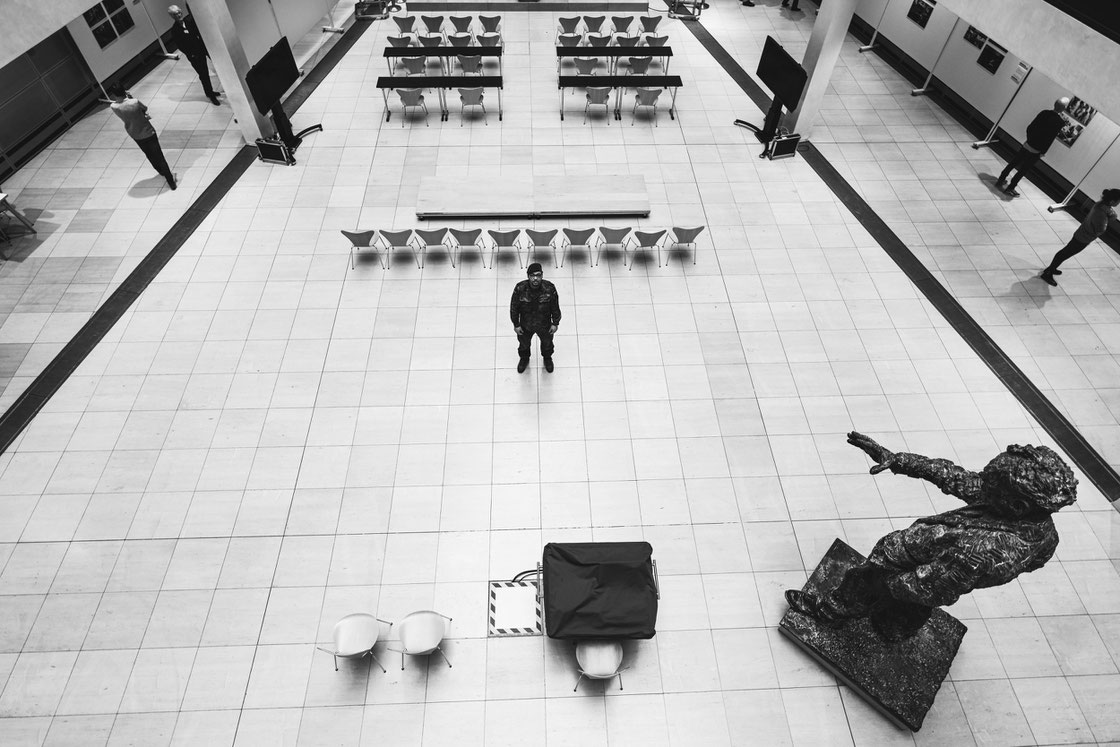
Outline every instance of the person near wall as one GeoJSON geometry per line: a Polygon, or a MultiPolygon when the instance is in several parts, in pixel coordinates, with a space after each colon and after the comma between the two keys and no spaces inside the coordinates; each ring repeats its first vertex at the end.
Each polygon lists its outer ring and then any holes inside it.
{"type": "Polygon", "coordinates": [[[1093,205],[1085,219],[1065,247],[1058,252],[1039,276],[1052,287],[1057,285],[1054,275],[1061,275],[1060,265],[1083,250],[1094,240],[1107,232],[1110,220],[1115,220],[1117,216],[1115,209],[1120,203],[1120,189],[1104,189],[1100,200],[1093,205]]]}
{"type": "Polygon", "coordinates": [[[1052,109],[1040,112],[1026,128],[1026,141],[1000,174],[995,185],[1013,198],[1020,195],[1016,188],[1018,183],[1031,168],[1039,161],[1056,139],[1066,122],[1062,114],[1071,102],[1068,98],[1063,97],[1056,100],[1052,109]],[[1008,178],[1013,170],[1018,170],[1009,183],[1008,178]]]}
{"type": "Polygon", "coordinates": [[[205,94],[213,105],[218,106],[220,102],[212,86],[207,60],[209,56],[208,52],[192,16],[185,16],[181,8],[175,4],[168,7],[168,13],[173,20],[172,33],[173,39],[177,49],[183,53],[198,75],[203,87],[205,94]]]}
{"type": "Polygon", "coordinates": [[[114,114],[123,121],[128,135],[134,139],[151,164],[166,181],[171,190],[175,190],[177,186],[174,176],[162,152],[156,131],[151,124],[147,108],[143,103],[129,95],[118,82],[105,89],[107,94],[112,101],[110,107],[114,114]]]}
{"type": "Polygon", "coordinates": [[[546,371],[550,373],[555,369],[552,358],[554,350],[553,338],[561,318],[557,288],[551,282],[544,280],[542,266],[534,261],[527,269],[528,279],[516,284],[511,297],[510,316],[518,341],[519,362],[517,368],[518,373],[523,373],[529,364],[532,338],[535,333],[540,341],[540,351],[546,371]]]}

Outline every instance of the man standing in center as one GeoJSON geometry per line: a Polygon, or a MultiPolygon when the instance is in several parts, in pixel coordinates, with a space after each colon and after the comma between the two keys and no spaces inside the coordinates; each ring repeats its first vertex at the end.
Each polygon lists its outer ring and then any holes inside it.
{"type": "Polygon", "coordinates": [[[1009,196],[1018,197],[1017,184],[1032,167],[1042,158],[1067,122],[1062,114],[1071,101],[1065,97],[1055,100],[1052,110],[1041,111],[1026,128],[1026,141],[1000,174],[995,186],[1009,196]],[[1008,178],[1013,170],[1018,171],[1008,182],[1008,178]]]}
{"type": "Polygon", "coordinates": [[[538,337],[545,370],[550,373],[554,370],[552,356],[554,349],[553,336],[561,319],[561,313],[557,290],[554,284],[543,279],[542,266],[538,263],[531,263],[527,270],[528,279],[517,283],[512,294],[510,306],[510,318],[518,338],[519,362],[517,368],[518,373],[523,373],[528,365],[531,354],[531,341],[534,334],[538,337]]]}

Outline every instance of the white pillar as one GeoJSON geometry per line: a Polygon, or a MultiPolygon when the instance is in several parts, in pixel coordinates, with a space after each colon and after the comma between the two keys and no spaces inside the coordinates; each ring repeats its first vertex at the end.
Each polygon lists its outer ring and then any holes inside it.
{"type": "Polygon", "coordinates": [[[859,0],[829,0],[823,4],[815,21],[802,64],[809,75],[798,107],[786,117],[789,129],[800,134],[805,138],[809,137],[828,86],[843,43],[859,0]]]}
{"type": "Polygon", "coordinates": [[[251,66],[240,40],[226,0],[191,0],[190,8],[215,68],[219,82],[227,100],[231,106],[243,136],[248,144],[253,144],[257,138],[273,135],[274,129],[268,117],[259,113],[245,82],[245,76],[251,66]]]}

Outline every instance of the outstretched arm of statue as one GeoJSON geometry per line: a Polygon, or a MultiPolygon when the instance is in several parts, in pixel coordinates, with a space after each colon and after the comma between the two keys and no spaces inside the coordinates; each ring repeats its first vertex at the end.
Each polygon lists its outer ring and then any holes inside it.
{"type": "Polygon", "coordinates": [[[917,454],[902,452],[891,452],[869,437],[854,431],[848,434],[848,442],[864,451],[870,458],[878,463],[869,470],[873,475],[888,469],[893,473],[926,480],[934,484],[945,494],[956,496],[967,503],[971,503],[979,498],[981,483],[979,474],[965,469],[948,460],[928,457],[917,454]]]}

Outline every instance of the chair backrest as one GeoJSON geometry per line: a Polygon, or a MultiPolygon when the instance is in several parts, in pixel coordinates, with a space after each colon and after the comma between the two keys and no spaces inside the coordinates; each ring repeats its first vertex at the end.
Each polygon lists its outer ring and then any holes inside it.
{"type": "Polygon", "coordinates": [[[426,245],[434,246],[444,243],[448,229],[446,228],[428,230],[422,229],[413,229],[416,236],[426,245]]]}
{"type": "Polygon", "coordinates": [[[409,47],[412,41],[411,37],[405,36],[388,36],[387,39],[391,46],[397,48],[409,47]]]}
{"type": "Polygon", "coordinates": [[[481,56],[467,56],[459,55],[457,58],[465,74],[466,73],[481,73],[482,65],[482,60],[481,56]]]}
{"type": "Polygon", "coordinates": [[[595,33],[588,33],[587,40],[590,46],[595,47],[606,47],[610,45],[612,38],[609,34],[595,33]]]}
{"type": "Polygon", "coordinates": [[[448,36],[448,38],[451,46],[462,47],[470,46],[472,39],[472,35],[468,33],[455,33],[448,36]]]}
{"type": "Polygon", "coordinates": [[[476,36],[477,40],[480,46],[485,47],[496,47],[500,46],[501,40],[500,34],[493,32],[487,32],[476,36]]]}
{"type": "Polygon", "coordinates": [[[673,227],[672,231],[675,238],[675,243],[684,244],[689,244],[694,242],[697,237],[705,228],[705,226],[701,226],[694,228],[689,228],[673,227]]]}
{"type": "Polygon", "coordinates": [[[522,229],[514,229],[516,230],[504,231],[487,230],[487,232],[494,242],[496,247],[512,247],[517,248],[516,242],[520,235],[522,229]]]}
{"type": "Polygon", "coordinates": [[[631,57],[629,60],[629,72],[633,74],[644,74],[648,71],[649,67],[652,62],[652,57],[631,57]]]}
{"type": "Polygon", "coordinates": [[[605,20],[605,16],[583,16],[583,19],[586,30],[591,33],[598,32],[601,28],[605,20]]]}
{"type": "Polygon", "coordinates": [[[498,32],[501,21],[501,16],[490,16],[480,15],[479,18],[480,23],[484,31],[490,33],[494,33],[498,32]]]}
{"type": "Polygon", "coordinates": [[[573,229],[565,228],[561,230],[571,246],[585,246],[595,232],[596,228],[584,229],[573,229]]]}
{"type": "Polygon", "coordinates": [[[381,230],[381,235],[389,245],[391,247],[409,247],[413,234],[412,228],[400,231],[381,230]]]}
{"type": "Polygon", "coordinates": [[[612,89],[608,87],[589,87],[586,89],[587,95],[587,101],[589,104],[602,105],[608,105],[612,89]]]}
{"type": "Polygon", "coordinates": [[[618,46],[630,48],[638,46],[641,40],[638,36],[616,35],[614,39],[615,42],[618,46]]]}
{"type": "Polygon", "coordinates": [[[566,33],[576,33],[576,29],[577,29],[582,18],[578,17],[560,17],[558,20],[559,26],[562,31],[566,33]]]}
{"type": "Polygon", "coordinates": [[[459,88],[458,90],[460,95],[461,101],[464,106],[471,105],[481,105],[484,97],[484,90],[481,88],[459,88]]]}
{"type": "Polygon", "coordinates": [[[402,33],[411,33],[414,29],[416,18],[415,16],[393,16],[394,21],[402,33]]]}
{"type": "Polygon", "coordinates": [[[410,74],[417,75],[426,73],[426,57],[407,57],[399,59],[399,64],[410,74]]]}
{"type": "Polygon", "coordinates": [[[435,47],[442,46],[443,42],[443,37],[438,34],[426,34],[420,36],[419,39],[421,46],[426,47],[435,47]]]}
{"type": "Polygon", "coordinates": [[[525,232],[534,246],[542,246],[551,245],[558,232],[557,228],[543,231],[531,229],[525,229],[525,232]]]}
{"type": "Polygon", "coordinates": [[[642,248],[656,246],[667,232],[665,229],[659,231],[653,232],[634,231],[634,237],[642,248]]]}
{"type": "Polygon", "coordinates": [[[371,615],[364,613],[353,613],[339,620],[333,628],[333,639],[336,655],[345,657],[360,656],[367,654],[373,642],[377,640],[379,633],[379,628],[377,619],[371,615]]]}
{"type": "Polygon", "coordinates": [[[421,20],[430,33],[441,33],[444,18],[443,16],[421,16],[421,20]]]}
{"type": "Polygon", "coordinates": [[[448,231],[460,246],[468,246],[477,243],[482,233],[482,229],[475,229],[465,230],[452,228],[448,231]]]}
{"type": "Polygon", "coordinates": [[[574,62],[578,72],[582,75],[588,75],[593,74],[599,62],[598,58],[575,58],[574,62]]]}
{"type": "Polygon", "coordinates": [[[581,36],[576,33],[563,33],[559,35],[558,39],[560,46],[569,47],[573,47],[578,46],[581,40],[581,36]]]}
{"type": "Polygon", "coordinates": [[[621,643],[615,639],[611,641],[578,641],[576,648],[576,657],[580,670],[583,675],[592,679],[607,679],[617,675],[623,660],[623,649],[621,643]]]}
{"type": "Polygon", "coordinates": [[[648,33],[654,33],[656,30],[661,20],[661,16],[641,16],[639,19],[643,32],[648,33]]]}
{"type": "Polygon", "coordinates": [[[646,36],[644,40],[646,45],[650,47],[661,47],[666,46],[669,36],[646,36]]]}
{"type": "Polygon", "coordinates": [[[654,106],[663,89],[657,88],[638,88],[636,90],[637,106],[654,106]]]}
{"type": "Polygon", "coordinates": [[[422,89],[396,89],[403,106],[419,106],[423,100],[422,89]]]}
{"type": "Polygon", "coordinates": [[[618,228],[606,227],[600,227],[598,230],[605,243],[610,245],[619,244],[623,242],[633,229],[630,227],[622,227],[618,228]]]}
{"type": "Polygon", "coordinates": [[[473,16],[462,17],[450,16],[449,19],[453,27],[459,32],[469,32],[471,26],[473,22],[473,16]]]}
{"type": "Polygon", "coordinates": [[[364,247],[372,247],[377,233],[377,229],[358,232],[353,232],[342,230],[341,233],[351,242],[352,246],[357,248],[364,247]]]}
{"type": "Polygon", "coordinates": [[[627,33],[634,20],[634,16],[627,16],[623,17],[612,17],[611,19],[612,27],[616,33],[627,33]]]}

